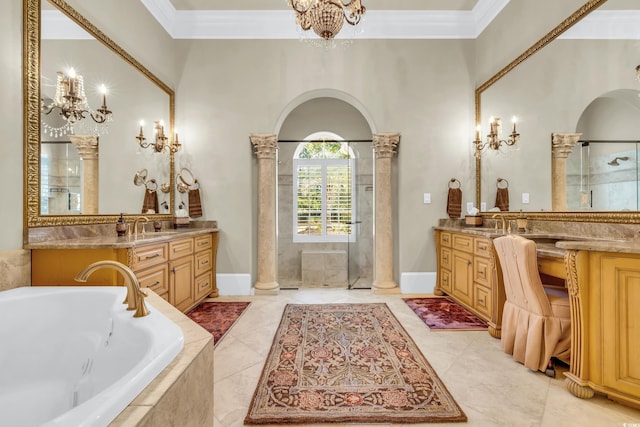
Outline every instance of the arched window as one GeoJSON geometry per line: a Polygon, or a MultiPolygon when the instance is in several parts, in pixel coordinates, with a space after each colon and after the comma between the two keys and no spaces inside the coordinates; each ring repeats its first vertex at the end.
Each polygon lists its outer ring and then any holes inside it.
{"type": "Polygon", "coordinates": [[[305,138],[306,142],[300,143],[295,151],[293,161],[294,176],[293,207],[293,242],[346,242],[356,240],[352,223],[355,211],[354,194],[355,173],[354,162],[354,153],[347,143],[338,135],[327,132],[317,132],[305,138]]]}

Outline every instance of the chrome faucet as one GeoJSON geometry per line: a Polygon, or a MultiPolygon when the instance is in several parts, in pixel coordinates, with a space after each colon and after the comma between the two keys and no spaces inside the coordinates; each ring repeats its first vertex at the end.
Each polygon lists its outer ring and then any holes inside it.
{"type": "Polygon", "coordinates": [[[76,275],[75,280],[79,282],[86,282],[92,273],[102,268],[107,268],[115,270],[121,273],[124,278],[125,285],[127,288],[127,298],[122,302],[127,304],[127,310],[135,310],[133,317],[142,317],[147,316],[149,312],[143,299],[147,296],[142,290],[139,282],[133,271],[125,265],[119,262],[111,260],[103,260],[91,264],[86,267],[76,275]]]}
{"type": "Polygon", "coordinates": [[[134,220],[133,229],[133,233],[135,237],[138,233],[138,224],[139,222],[143,222],[142,226],[141,227],[141,234],[145,234],[145,228],[144,223],[148,222],[149,220],[147,217],[143,216],[139,216],[134,220]]]}

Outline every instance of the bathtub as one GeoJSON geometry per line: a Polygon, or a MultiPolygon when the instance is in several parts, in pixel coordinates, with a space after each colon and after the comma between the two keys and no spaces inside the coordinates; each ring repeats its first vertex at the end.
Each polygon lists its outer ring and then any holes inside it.
{"type": "Polygon", "coordinates": [[[126,295],[126,287],[95,287],[75,286],[71,287],[26,287],[0,292],[0,426],[106,426],[173,360],[183,347],[184,339],[180,328],[147,303],[151,315],[135,319],[122,302],[126,295]]]}

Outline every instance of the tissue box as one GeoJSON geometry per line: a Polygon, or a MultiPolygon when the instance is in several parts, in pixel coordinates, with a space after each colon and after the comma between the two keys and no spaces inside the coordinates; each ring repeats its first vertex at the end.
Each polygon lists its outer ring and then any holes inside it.
{"type": "Polygon", "coordinates": [[[466,215],[465,218],[465,225],[470,226],[482,226],[483,222],[483,218],[482,216],[478,216],[466,215]]]}
{"type": "Polygon", "coordinates": [[[185,217],[174,217],[174,228],[180,226],[188,226],[190,222],[190,218],[187,216],[185,217]]]}

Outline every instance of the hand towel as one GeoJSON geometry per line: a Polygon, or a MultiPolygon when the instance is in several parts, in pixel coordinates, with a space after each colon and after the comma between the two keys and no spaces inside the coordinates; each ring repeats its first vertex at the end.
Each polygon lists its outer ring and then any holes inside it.
{"type": "Polygon", "coordinates": [[[447,205],[447,212],[450,218],[460,218],[461,213],[462,209],[462,192],[460,188],[449,188],[448,192],[447,205]]]}
{"type": "Polygon", "coordinates": [[[142,213],[145,214],[150,210],[153,210],[154,213],[159,213],[159,204],[157,194],[155,190],[146,189],[142,208],[142,213]]]}
{"type": "Polygon", "coordinates": [[[502,211],[508,211],[509,209],[509,195],[508,188],[497,188],[496,200],[495,205],[497,207],[502,211]]]}
{"type": "Polygon", "coordinates": [[[199,188],[194,189],[189,189],[188,194],[189,204],[188,208],[190,218],[201,217],[202,215],[202,209],[200,193],[199,188]]]}

